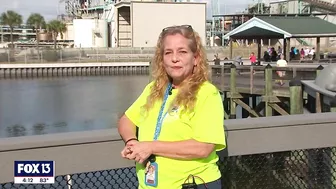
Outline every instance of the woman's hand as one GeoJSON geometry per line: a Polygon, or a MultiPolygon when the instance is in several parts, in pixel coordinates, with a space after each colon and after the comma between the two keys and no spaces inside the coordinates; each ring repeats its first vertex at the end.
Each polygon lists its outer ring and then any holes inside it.
{"type": "Polygon", "coordinates": [[[152,153],[153,152],[152,147],[152,142],[139,142],[129,147],[131,152],[132,153],[128,153],[126,156],[127,159],[133,159],[137,162],[141,164],[142,163],[146,160],[148,159],[148,158],[152,153]]]}
{"type": "MultiPolygon", "coordinates": [[[[128,155],[132,153],[131,149],[130,147],[140,142],[136,141],[138,140],[134,140],[127,142],[127,143],[126,145],[121,152],[121,156],[124,158],[129,159],[128,156],[128,155]]],[[[132,159],[131,159],[129,160],[134,160],[132,159]]]]}

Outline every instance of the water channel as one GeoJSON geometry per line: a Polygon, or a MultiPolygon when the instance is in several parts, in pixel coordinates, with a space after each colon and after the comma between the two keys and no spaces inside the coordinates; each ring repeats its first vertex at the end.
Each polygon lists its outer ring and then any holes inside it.
{"type": "Polygon", "coordinates": [[[36,135],[77,131],[101,129],[116,127],[116,123],[119,117],[139,95],[149,80],[149,77],[145,75],[129,76],[117,75],[113,76],[68,77],[31,79],[22,79],[0,80],[0,138],[20,136],[36,135]]]}

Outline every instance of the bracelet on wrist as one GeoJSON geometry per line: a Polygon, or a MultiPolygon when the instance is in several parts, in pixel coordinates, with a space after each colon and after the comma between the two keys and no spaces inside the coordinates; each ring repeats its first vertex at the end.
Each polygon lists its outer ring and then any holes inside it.
{"type": "Polygon", "coordinates": [[[127,143],[134,140],[138,141],[138,139],[136,138],[132,138],[128,139],[126,142],[125,140],[125,145],[127,145],[127,143]]]}

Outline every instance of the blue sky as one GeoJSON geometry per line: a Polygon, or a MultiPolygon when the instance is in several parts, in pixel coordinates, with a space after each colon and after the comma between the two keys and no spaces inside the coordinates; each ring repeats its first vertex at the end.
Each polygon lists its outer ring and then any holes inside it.
{"type": "Polygon", "coordinates": [[[59,0],[0,0],[0,13],[9,10],[13,10],[17,12],[23,16],[25,21],[30,14],[33,13],[38,13],[42,14],[45,18],[47,20],[55,19],[57,17],[58,13],[59,12],[64,13],[65,11],[64,4],[60,4],[60,6],[58,6],[59,4],[59,0]]]}
{"type": "MultiPolygon", "coordinates": [[[[64,3],[59,3],[60,0],[0,0],[0,13],[4,12],[8,10],[13,10],[17,12],[22,15],[25,21],[30,14],[35,12],[42,14],[45,18],[47,20],[55,19],[58,14],[65,13],[65,8],[64,3]]],[[[247,7],[248,3],[252,3],[254,0],[218,0],[220,7],[220,13],[224,14],[225,13],[229,14],[234,13],[238,11],[243,11],[247,7]]],[[[196,0],[194,1],[208,2],[208,18],[211,14],[211,0],[196,0]]]]}

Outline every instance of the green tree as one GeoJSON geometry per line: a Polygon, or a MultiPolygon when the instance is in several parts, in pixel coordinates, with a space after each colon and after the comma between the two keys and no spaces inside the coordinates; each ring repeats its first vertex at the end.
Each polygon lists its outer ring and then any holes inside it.
{"type": "Polygon", "coordinates": [[[13,30],[15,26],[19,26],[23,23],[21,15],[13,11],[9,10],[8,11],[1,14],[0,19],[0,24],[3,25],[8,25],[10,28],[10,40],[12,45],[12,49],[14,47],[13,42],[13,30]]]}
{"type": "Polygon", "coordinates": [[[40,57],[39,54],[39,43],[40,41],[39,34],[42,28],[45,27],[46,23],[44,18],[41,14],[37,13],[32,13],[28,18],[26,24],[31,27],[32,27],[36,34],[37,45],[38,57],[40,57]]]}
{"type": "Polygon", "coordinates": [[[50,33],[51,32],[54,42],[54,48],[56,49],[57,42],[57,38],[58,34],[60,34],[62,39],[63,39],[63,33],[67,31],[66,24],[58,20],[51,20],[47,25],[47,29],[50,33]]]}

